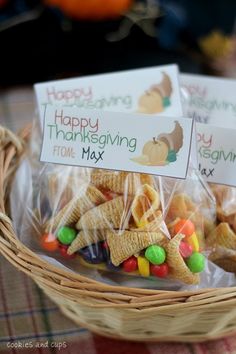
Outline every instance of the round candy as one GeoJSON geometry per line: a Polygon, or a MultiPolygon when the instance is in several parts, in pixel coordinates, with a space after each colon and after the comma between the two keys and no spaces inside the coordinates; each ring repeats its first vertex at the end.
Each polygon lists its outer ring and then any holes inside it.
{"type": "Polygon", "coordinates": [[[180,243],[179,250],[180,253],[183,258],[187,258],[191,256],[193,252],[193,249],[191,245],[185,242],[181,241],[180,243]]]}
{"type": "Polygon", "coordinates": [[[195,252],[186,260],[186,262],[188,267],[192,273],[199,273],[203,271],[205,267],[205,258],[201,253],[195,252]]]}
{"type": "Polygon", "coordinates": [[[92,261],[92,257],[91,252],[89,247],[85,247],[81,249],[80,248],[79,253],[85,261],[89,263],[93,263],[92,261]]]}
{"type": "Polygon", "coordinates": [[[138,262],[138,269],[141,276],[148,277],[150,274],[150,266],[149,261],[144,257],[140,256],[137,258],[138,262]]]}
{"type": "Polygon", "coordinates": [[[104,250],[100,241],[99,243],[93,244],[89,246],[88,246],[91,256],[92,263],[97,263],[95,264],[101,263],[106,261],[108,257],[107,252],[104,252],[104,250]]]}
{"type": "Polygon", "coordinates": [[[198,238],[195,232],[192,235],[187,238],[186,237],[186,242],[192,247],[193,251],[198,252],[199,252],[200,247],[199,245],[198,238]]]}
{"type": "Polygon", "coordinates": [[[166,253],[164,248],[160,246],[156,245],[152,245],[148,247],[145,252],[145,257],[153,264],[159,265],[165,262],[166,257],[166,253]]]}
{"type": "Polygon", "coordinates": [[[150,267],[151,274],[158,277],[163,278],[167,276],[169,272],[169,268],[167,263],[164,263],[160,265],[153,265],[153,263],[150,267]]]}
{"type": "Polygon", "coordinates": [[[41,241],[41,247],[46,250],[52,252],[57,250],[59,246],[59,243],[54,234],[50,233],[45,233],[42,237],[40,243],[41,241]]]}
{"type": "Polygon", "coordinates": [[[107,268],[110,270],[115,271],[119,271],[120,270],[120,266],[117,266],[113,265],[113,264],[109,258],[106,263],[107,268]]]}
{"type": "Polygon", "coordinates": [[[137,222],[137,227],[139,228],[143,228],[148,225],[149,222],[146,220],[144,220],[140,222],[137,222]]]}
{"type": "Polygon", "coordinates": [[[72,228],[67,226],[62,226],[57,233],[57,237],[59,241],[63,244],[68,245],[72,243],[72,242],[75,238],[77,233],[75,229],[72,228]]]}
{"type": "Polygon", "coordinates": [[[103,254],[104,261],[107,261],[108,260],[110,255],[109,250],[109,249],[108,245],[106,241],[100,243],[101,249],[101,250],[103,254]]]}
{"type": "Polygon", "coordinates": [[[129,258],[123,262],[122,266],[124,271],[127,272],[132,272],[136,270],[137,270],[138,266],[137,258],[134,256],[133,256],[129,258]]]}
{"type": "Polygon", "coordinates": [[[107,200],[108,201],[112,200],[113,198],[114,200],[114,193],[112,191],[108,190],[103,190],[102,192],[103,194],[107,200]]]}
{"type": "Polygon", "coordinates": [[[185,235],[187,237],[191,236],[195,231],[195,227],[191,220],[181,219],[174,225],[174,230],[175,234],[176,234],[180,233],[185,235]]]}
{"type": "Polygon", "coordinates": [[[102,248],[108,250],[109,250],[109,247],[107,241],[103,241],[101,244],[102,248]]]}
{"type": "Polygon", "coordinates": [[[76,257],[76,253],[70,255],[67,253],[68,247],[69,246],[63,245],[59,245],[59,249],[60,253],[63,257],[68,259],[72,259],[76,257]]]}
{"type": "Polygon", "coordinates": [[[80,250],[80,252],[79,252],[85,261],[92,264],[96,264],[103,263],[105,260],[102,247],[101,246],[99,242],[98,244],[94,244],[86,247],[80,250]]]}

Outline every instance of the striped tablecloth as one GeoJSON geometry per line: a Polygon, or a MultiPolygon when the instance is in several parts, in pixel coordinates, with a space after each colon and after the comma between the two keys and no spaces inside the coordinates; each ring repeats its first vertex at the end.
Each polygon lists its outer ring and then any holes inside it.
{"type": "Polygon", "coordinates": [[[157,343],[137,343],[122,341],[118,341],[93,335],[88,331],[78,326],[62,315],[56,306],[43,293],[33,281],[22,273],[18,271],[3,258],[0,255],[0,354],[16,353],[25,354],[32,354],[36,353],[43,354],[49,353],[78,354],[186,354],[229,354],[236,353],[236,336],[221,340],[197,344],[157,343]]]}
{"type": "MultiPolygon", "coordinates": [[[[183,354],[236,354],[236,336],[220,340],[198,344],[156,343],[137,343],[113,340],[93,335],[88,331],[78,326],[62,315],[58,309],[43,293],[34,283],[32,280],[16,270],[0,255],[0,354],[7,354],[11,353],[32,354],[36,353],[43,354],[49,353],[74,354],[183,354]]],[[[31,89],[26,88],[5,92],[0,96],[0,124],[7,126],[12,130],[16,130],[23,126],[34,114],[33,94],[31,89]]]]}

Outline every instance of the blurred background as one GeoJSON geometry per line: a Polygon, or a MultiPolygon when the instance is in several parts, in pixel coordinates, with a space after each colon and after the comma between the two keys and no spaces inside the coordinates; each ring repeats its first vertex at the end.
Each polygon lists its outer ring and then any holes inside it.
{"type": "Polygon", "coordinates": [[[30,85],[36,82],[75,76],[116,71],[125,69],[145,67],[170,63],[177,63],[181,71],[193,73],[202,73],[220,76],[236,77],[236,42],[235,38],[236,24],[235,20],[236,10],[236,0],[75,0],[0,0],[0,89],[17,85],[30,85]]]}

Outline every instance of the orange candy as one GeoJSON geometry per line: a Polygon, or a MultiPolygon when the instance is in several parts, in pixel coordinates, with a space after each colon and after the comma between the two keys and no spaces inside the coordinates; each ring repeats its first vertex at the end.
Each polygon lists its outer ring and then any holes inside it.
{"type": "Polygon", "coordinates": [[[174,225],[174,230],[175,234],[176,234],[180,233],[185,235],[187,237],[191,236],[195,231],[195,227],[191,220],[181,219],[174,225]]]}
{"type": "Polygon", "coordinates": [[[42,236],[41,240],[41,244],[42,248],[48,251],[52,252],[57,250],[59,246],[59,243],[55,236],[51,233],[46,233],[42,236]]]}

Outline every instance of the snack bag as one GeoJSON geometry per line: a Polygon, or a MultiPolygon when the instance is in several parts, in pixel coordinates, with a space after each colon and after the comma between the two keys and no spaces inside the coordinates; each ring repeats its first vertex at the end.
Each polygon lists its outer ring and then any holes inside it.
{"type": "Polygon", "coordinates": [[[201,252],[206,251],[203,253],[207,254],[208,248],[206,243],[206,239],[209,234],[215,227],[215,199],[208,186],[200,176],[194,167],[190,165],[187,177],[185,180],[178,180],[172,190],[171,197],[165,211],[165,221],[172,238],[174,238],[180,233],[185,236],[180,244],[180,249],[183,256],[187,257],[187,262],[191,262],[191,256],[194,260],[194,265],[188,264],[191,270],[195,268],[202,267],[201,262],[201,252]]]}
{"type": "MultiPolygon", "coordinates": [[[[47,164],[43,165],[33,191],[32,206],[27,210],[29,223],[28,232],[30,239],[30,230],[38,237],[34,239],[34,250],[55,260],[67,267],[80,272],[80,267],[97,270],[111,270],[120,274],[129,274],[148,279],[166,278],[170,284],[174,280],[188,284],[198,284],[200,280],[199,274],[204,270],[205,259],[201,253],[204,249],[204,239],[208,224],[204,211],[212,201],[206,188],[193,168],[188,174],[187,179],[182,181],[177,178],[185,178],[191,151],[191,139],[193,135],[193,125],[191,121],[183,118],[153,117],[149,115],[135,115],[97,111],[80,111],[76,107],[49,105],[44,106],[44,132],[41,157],[42,161],[92,167],[88,168],[58,166],[47,164]],[[104,152],[107,165],[103,159],[95,161],[92,157],[98,151],[100,158],[104,152]],[[68,156],[61,155],[56,148],[62,148],[70,152],[68,156]],[[144,173],[147,172],[175,178],[158,177],[144,173]],[[104,170],[100,168],[112,168],[114,167],[123,171],[104,170]],[[117,157],[117,164],[112,162],[117,157]]],[[[172,88],[169,81],[164,81],[170,95],[172,88]]]]}
{"type": "Polygon", "coordinates": [[[236,188],[234,187],[227,186],[223,185],[216,185],[212,184],[211,187],[212,191],[214,194],[216,199],[217,205],[217,217],[219,221],[220,222],[224,222],[228,223],[231,228],[236,234],[236,188]]]}
{"type": "Polygon", "coordinates": [[[208,232],[206,242],[208,248],[212,250],[210,255],[210,259],[224,268],[231,271],[236,269],[234,263],[236,259],[233,254],[236,252],[236,198],[234,154],[235,140],[235,95],[236,81],[219,78],[195,75],[183,74],[181,76],[183,107],[186,116],[192,117],[197,121],[198,149],[199,169],[207,182],[208,180],[212,192],[216,200],[216,205],[217,221],[215,226],[208,232]]]}
{"type": "MultiPolygon", "coordinates": [[[[87,275],[86,270],[93,276],[112,270],[113,274],[138,276],[141,285],[143,279],[155,281],[158,288],[160,279],[165,279],[168,285],[176,281],[180,284],[198,284],[205,265],[204,250],[204,239],[211,216],[206,215],[214,202],[210,197],[210,193],[195,171],[194,167],[188,168],[190,150],[186,150],[186,166],[181,176],[178,171],[182,150],[182,142],[190,141],[192,134],[184,134],[175,120],[175,129],[171,133],[159,135],[172,152],[170,161],[167,152],[159,148],[160,142],[152,142],[150,154],[153,159],[150,164],[133,169],[140,172],[115,171],[104,169],[102,164],[97,168],[70,167],[70,160],[68,166],[45,163],[37,166],[33,157],[31,165],[38,170],[32,170],[32,196],[19,196],[15,193],[12,202],[14,207],[21,201],[20,209],[24,203],[23,217],[19,219],[17,225],[21,239],[35,252],[76,272],[87,275]],[[146,171],[161,172],[163,177],[142,173],[146,171]],[[165,177],[163,169],[174,172],[169,175],[181,177],[165,177]],[[181,180],[185,175],[188,169],[187,179],[181,180]],[[159,168],[159,161],[166,163],[159,168]],[[29,199],[30,203],[25,204],[29,199]]],[[[125,148],[123,156],[117,149],[108,156],[114,158],[116,153],[121,167],[128,166],[125,157],[130,157],[129,161],[133,161],[133,156],[128,154],[125,148]]],[[[153,118],[145,115],[145,127],[149,118],[151,127],[153,127],[153,118]]],[[[42,151],[55,151],[43,143],[42,151]]],[[[57,139],[54,143],[49,139],[51,146],[57,146],[57,139]]],[[[141,149],[146,139],[142,135],[141,149]]],[[[78,142],[74,149],[82,149],[78,142]]],[[[128,119],[128,117],[119,116],[120,120],[128,119]]],[[[137,150],[138,157],[143,150],[137,150]]],[[[31,190],[29,182],[27,188],[31,190]]],[[[112,119],[109,113],[109,122],[112,119]]],[[[49,118],[55,116],[50,114],[49,118]]],[[[138,122],[139,118],[134,118],[138,122]]],[[[114,124],[118,121],[114,119],[114,124]]]]}
{"type": "MultiPolygon", "coordinates": [[[[37,232],[36,249],[60,261],[62,257],[64,265],[71,261],[88,268],[98,270],[105,270],[153,279],[163,279],[176,280],[186,284],[199,284],[199,274],[204,270],[205,258],[202,252],[204,247],[200,245],[204,232],[203,225],[207,220],[201,212],[203,202],[199,205],[197,200],[192,200],[188,193],[186,186],[193,177],[189,177],[186,182],[173,179],[167,179],[140,173],[132,173],[99,169],[59,166],[53,166],[47,163],[41,171],[35,202],[36,207],[32,212],[33,227],[37,232]],[[169,197],[169,206],[166,205],[169,197]]],[[[197,175],[194,182],[199,193],[200,184],[196,185],[197,175]]]]}
{"type": "Polygon", "coordinates": [[[212,184],[211,187],[216,199],[217,221],[217,225],[211,232],[208,236],[207,241],[209,247],[214,248],[210,255],[210,260],[212,261],[227,271],[234,272],[236,271],[236,188],[222,185],[212,184]]]}

